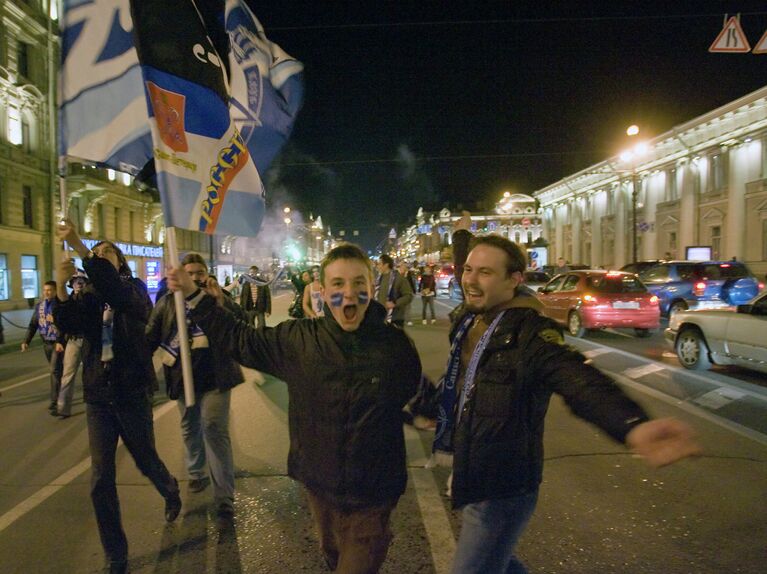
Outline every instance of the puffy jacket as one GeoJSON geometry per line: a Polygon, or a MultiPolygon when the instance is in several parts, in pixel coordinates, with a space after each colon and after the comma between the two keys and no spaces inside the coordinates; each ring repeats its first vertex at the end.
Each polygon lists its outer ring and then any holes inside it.
{"type": "MultiPolygon", "coordinates": [[[[219,346],[203,350],[192,349],[193,373],[196,391],[207,390],[214,388],[223,391],[229,390],[244,380],[240,366],[229,356],[221,352],[219,346]],[[199,359],[210,359],[210,365],[199,365],[199,359]],[[203,357],[198,357],[194,355],[204,353],[203,357]],[[209,380],[200,380],[200,376],[204,378],[209,380]]],[[[150,350],[154,351],[162,343],[168,340],[176,329],[176,316],[173,295],[159,299],[149,318],[145,331],[150,350]]],[[[164,366],[165,377],[168,396],[172,399],[177,399],[183,394],[183,378],[180,358],[172,367],[164,366]]],[[[242,310],[229,296],[225,296],[222,303],[226,309],[237,317],[242,318],[242,310]]]]}
{"type": "Polygon", "coordinates": [[[121,277],[108,260],[95,256],[84,261],[84,267],[93,284],[84,289],[80,297],[60,302],[54,312],[54,319],[64,332],[83,332],[83,385],[85,402],[124,402],[145,401],[156,386],[156,378],[149,349],[144,331],[152,305],[145,285],[140,279],[121,277]],[[103,309],[105,303],[113,307],[113,349],[114,357],[107,365],[101,362],[103,309]]]}
{"type": "Polygon", "coordinates": [[[311,490],[346,509],[369,507],[396,499],[404,492],[407,478],[402,408],[415,393],[421,374],[420,360],[412,342],[402,330],[384,323],[385,309],[372,300],[360,328],[352,332],[343,331],[330,313],[323,318],[293,320],[259,330],[236,320],[206,295],[192,311],[192,317],[207,335],[211,345],[220,347],[242,365],[269,373],[288,383],[290,448],[288,458],[288,474],[311,490]]]}
{"type": "Polygon", "coordinates": [[[597,425],[617,441],[623,442],[627,433],[636,425],[647,420],[645,412],[622,392],[612,380],[584,362],[584,356],[562,344],[561,328],[550,319],[540,316],[533,307],[517,306],[508,309],[492,336],[480,360],[473,389],[467,399],[454,435],[454,455],[453,504],[457,508],[469,503],[515,495],[536,489],[542,480],[544,420],[552,393],[560,394],[574,414],[597,425]]]}

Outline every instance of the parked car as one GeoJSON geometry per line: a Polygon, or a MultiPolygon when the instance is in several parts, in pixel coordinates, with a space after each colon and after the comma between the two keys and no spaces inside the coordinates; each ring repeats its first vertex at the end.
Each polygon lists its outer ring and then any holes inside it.
{"type": "Polygon", "coordinates": [[[728,309],[693,311],[681,311],[673,315],[664,334],[667,342],[675,351],[681,364],[688,369],[697,370],[706,370],[714,364],[724,365],[733,364],[767,373],[767,293],[763,293],[746,304],[738,305],[735,311],[728,309]]]}
{"type": "Polygon", "coordinates": [[[435,276],[436,292],[438,296],[440,292],[449,292],[450,281],[454,279],[454,266],[451,264],[444,264],[438,269],[435,268],[434,273],[435,276]]]}
{"type": "Polygon", "coordinates": [[[644,260],[642,261],[637,261],[623,266],[619,270],[632,273],[639,275],[646,270],[660,263],[664,263],[666,260],[644,260]]]}
{"type": "Polygon", "coordinates": [[[651,292],[659,297],[661,313],[666,316],[676,312],[689,309],[707,309],[728,307],[746,303],[758,294],[765,286],[749,270],[744,263],[733,261],[669,261],[658,263],[642,271],[639,276],[651,292]]]}
{"type": "Polygon", "coordinates": [[[582,337],[587,329],[618,328],[634,328],[636,335],[642,337],[650,336],[651,330],[659,328],[660,315],[657,296],[652,295],[636,275],[619,271],[588,270],[570,272],[557,276],[539,290],[538,296],[544,307],[543,314],[564,325],[570,334],[576,337],[582,337]]]}

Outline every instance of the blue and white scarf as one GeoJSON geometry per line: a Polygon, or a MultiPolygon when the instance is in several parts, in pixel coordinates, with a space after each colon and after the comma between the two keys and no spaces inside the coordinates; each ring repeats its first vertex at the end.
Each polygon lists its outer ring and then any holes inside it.
{"type": "Polygon", "coordinates": [[[101,361],[104,363],[110,362],[114,358],[113,347],[113,327],[114,311],[107,303],[104,306],[102,317],[102,344],[101,361]]]}
{"type": "MultiPolygon", "coordinates": [[[[166,366],[171,367],[175,365],[180,353],[180,343],[176,324],[174,322],[174,327],[166,341],[160,344],[162,363],[166,366]]],[[[209,343],[207,337],[199,326],[191,320],[189,307],[186,303],[186,319],[188,335],[191,339],[191,349],[209,348],[209,343]]]]}
{"type": "Polygon", "coordinates": [[[46,342],[55,342],[58,338],[58,330],[53,322],[52,311],[53,302],[43,299],[38,306],[38,329],[41,336],[46,342]]]}
{"type": "Polygon", "coordinates": [[[469,312],[459,325],[452,343],[445,374],[440,382],[440,401],[436,431],[432,449],[433,455],[430,465],[439,464],[446,464],[453,452],[453,435],[455,427],[459,422],[464,405],[475,385],[475,377],[479,362],[492,335],[505,313],[501,311],[496,317],[480,339],[472,353],[471,359],[465,373],[464,382],[460,397],[457,397],[456,389],[460,373],[461,353],[463,342],[476,316],[469,312]],[[458,407],[456,410],[456,400],[458,400],[458,407]]]}

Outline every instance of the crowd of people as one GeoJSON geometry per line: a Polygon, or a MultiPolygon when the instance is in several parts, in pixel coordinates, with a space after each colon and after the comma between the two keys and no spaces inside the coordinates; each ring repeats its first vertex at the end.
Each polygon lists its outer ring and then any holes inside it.
{"type": "Polygon", "coordinates": [[[516,544],[535,508],[543,469],[542,443],[543,421],[552,393],[560,394],[575,415],[590,421],[657,467],[698,453],[692,430],[676,419],[653,420],[609,378],[585,362],[584,357],[563,344],[561,327],[541,315],[538,300],[520,287],[527,257],[517,245],[500,236],[472,237],[468,213],[458,224],[453,238],[456,276],[464,290],[464,302],[453,314],[446,370],[437,391],[423,374],[418,352],[406,331],[408,308],[417,293],[422,297],[422,323],[434,322],[435,277],[429,266],[416,272],[385,254],[376,261],[377,275],[368,256],[354,244],[343,244],[330,250],[320,265],[306,270],[287,270],[296,293],[289,320],[268,328],[271,305],[270,289],[256,265],[229,285],[220,286],[200,254],[190,253],[166,273],[165,293],[152,304],[143,281],[133,277],[121,250],[107,240],[87,248],[69,221],[58,226],[58,236],[82,257],[83,269],[75,269],[72,260],[62,261],[32,316],[22,351],[39,332],[51,370],[50,414],[70,417],[74,380],[80,361],[92,464],[91,497],[109,572],[128,571],[128,542],[122,527],[116,484],[116,449],[119,438],[164,500],[166,521],[173,522],[183,507],[178,480],[166,468],[155,447],[150,395],[159,388],[151,356],[161,357],[168,397],[178,403],[189,492],[202,492],[211,484],[217,518],[231,522],[235,515],[235,473],[228,423],[232,389],[243,381],[240,365],[274,375],[287,384],[289,401],[288,475],[303,485],[325,562],[330,570],[345,574],[378,572],[393,537],[389,518],[407,484],[403,409],[427,388],[434,392],[434,462],[452,466],[452,504],[464,516],[452,572],[457,573],[526,572],[515,554],[516,544]],[[194,384],[194,405],[185,394],[174,292],[183,293],[194,384]]]}

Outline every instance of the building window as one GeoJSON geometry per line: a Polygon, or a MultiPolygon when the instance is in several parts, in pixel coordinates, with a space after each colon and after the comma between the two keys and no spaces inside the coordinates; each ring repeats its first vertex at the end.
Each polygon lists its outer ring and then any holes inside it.
{"type": "Polygon", "coordinates": [[[22,144],[22,127],[20,113],[16,108],[10,107],[8,109],[7,137],[10,144],[17,145],[22,144]]]}
{"type": "Polygon", "coordinates": [[[614,190],[606,190],[605,194],[606,196],[606,202],[605,215],[613,215],[614,211],[614,190]]]}
{"type": "Polygon", "coordinates": [[[23,205],[23,224],[28,227],[33,227],[33,212],[32,195],[32,191],[30,186],[25,185],[22,187],[23,205]]]}
{"type": "Polygon", "coordinates": [[[677,246],[677,232],[669,232],[668,241],[668,250],[673,256],[676,252],[677,246]]]}
{"type": "Polygon", "coordinates": [[[0,300],[9,300],[8,278],[7,259],[7,255],[3,253],[0,253],[0,300]]]}
{"type": "Polygon", "coordinates": [[[721,226],[711,226],[711,235],[712,257],[715,260],[720,260],[721,235],[721,226]]]}
{"type": "Polygon", "coordinates": [[[712,156],[709,163],[710,168],[709,187],[709,191],[718,191],[723,190],[726,186],[726,177],[725,166],[726,158],[723,152],[712,156]]]}
{"type": "Polygon", "coordinates": [[[673,201],[678,199],[677,176],[677,170],[674,168],[669,169],[666,175],[666,201],[673,201]]]}
{"type": "Polygon", "coordinates": [[[30,126],[29,122],[26,117],[22,116],[21,121],[21,142],[22,148],[24,152],[29,153],[32,151],[31,138],[31,133],[30,126]]]}
{"type": "Polygon", "coordinates": [[[33,299],[37,297],[39,292],[38,287],[37,255],[21,255],[21,270],[22,292],[23,297],[29,299],[33,299]]]}
{"type": "Polygon", "coordinates": [[[25,78],[30,78],[29,72],[30,54],[29,55],[30,48],[28,44],[24,42],[18,42],[17,49],[17,71],[19,75],[25,78]]]}

